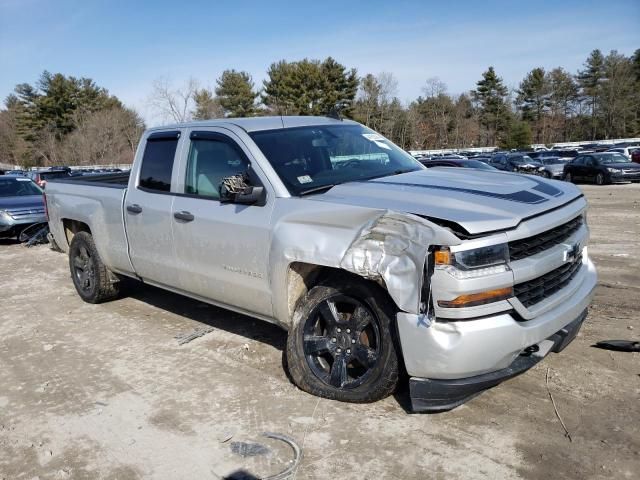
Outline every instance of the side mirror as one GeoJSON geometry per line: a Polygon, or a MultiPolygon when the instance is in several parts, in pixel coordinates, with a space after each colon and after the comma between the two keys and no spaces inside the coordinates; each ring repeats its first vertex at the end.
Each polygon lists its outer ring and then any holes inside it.
{"type": "Polygon", "coordinates": [[[223,203],[231,203],[247,205],[256,205],[261,206],[266,203],[266,193],[264,187],[250,185],[246,175],[236,175],[223,178],[220,188],[220,201],[223,203]]]}

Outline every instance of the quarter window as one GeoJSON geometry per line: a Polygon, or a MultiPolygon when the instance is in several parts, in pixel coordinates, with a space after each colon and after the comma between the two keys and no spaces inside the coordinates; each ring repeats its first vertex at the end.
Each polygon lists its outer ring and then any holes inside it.
{"type": "Polygon", "coordinates": [[[169,192],[171,187],[171,180],[172,172],[179,134],[168,132],[166,135],[148,138],[143,157],[140,175],[139,186],[146,189],[162,192],[169,192]]]}
{"type": "Polygon", "coordinates": [[[185,185],[185,193],[203,196],[219,200],[219,188],[224,178],[234,175],[245,173],[248,167],[248,162],[246,158],[236,146],[229,141],[221,139],[192,139],[188,161],[185,185]]]}

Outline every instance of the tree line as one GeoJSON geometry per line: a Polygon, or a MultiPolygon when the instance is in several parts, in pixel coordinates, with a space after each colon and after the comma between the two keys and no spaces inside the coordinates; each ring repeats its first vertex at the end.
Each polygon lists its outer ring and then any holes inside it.
{"type": "MultiPolygon", "coordinates": [[[[465,148],[479,146],[526,147],[532,144],[640,136],[640,48],[628,57],[613,50],[605,56],[600,50],[592,51],[579,71],[572,73],[560,67],[547,71],[541,67],[533,68],[514,89],[509,89],[493,67],[489,67],[477,82],[474,90],[457,95],[450,94],[445,84],[436,77],[426,80],[422,95],[407,104],[398,99],[398,82],[391,73],[358,75],[356,69],[344,66],[331,57],[321,60],[280,61],[271,64],[260,88],[256,86],[250,74],[232,69],[224,71],[211,88],[201,88],[193,78],[176,89],[164,78],[154,83],[148,103],[164,120],[178,122],[213,118],[267,115],[325,115],[332,112],[354,119],[380,132],[405,149],[465,148]]],[[[90,164],[127,163],[132,160],[137,141],[146,126],[139,115],[90,79],[54,74],[45,71],[34,85],[20,83],[6,99],[0,114],[0,162],[23,165],[90,164]]]]}

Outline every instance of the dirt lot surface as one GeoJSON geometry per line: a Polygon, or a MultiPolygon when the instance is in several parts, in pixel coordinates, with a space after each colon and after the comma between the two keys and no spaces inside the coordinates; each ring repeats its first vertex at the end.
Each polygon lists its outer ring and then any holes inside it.
{"type": "Polygon", "coordinates": [[[287,444],[260,436],[264,432],[277,432],[294,438],[303,449],[303,458],[296,472],[297,479],[558,479],[609,479],[638,478],[640,467],[640,354],[611,352],[590,347],[601,339],[640,339],[640,184],[608,187],[582,186],[591,204],[589,219],[592,231],[590,252],[599,267],[600,283],[588,320],[577,339],[562,354],[553,354],[530,371],[487,392],[452,412],[430,415],[406,413],[406,391],[372,405],[344,404],[311,396],[294,388],[281,368],[285,334],[276,327],[143,285],[122,299],[102,305],[84,304],[77,295],[68,274],[67,257],[42,246],[29,249],[10,242],[0,243],[0,479],[173,479],[260,478],[286,469],[293,455],[287,444]],[[211,332],[182,346],[174,337],[210,325],[211,332]],[[545,380],[548,368],[550,390],[572,440],[566,437],[550,399],[545,380]]]}

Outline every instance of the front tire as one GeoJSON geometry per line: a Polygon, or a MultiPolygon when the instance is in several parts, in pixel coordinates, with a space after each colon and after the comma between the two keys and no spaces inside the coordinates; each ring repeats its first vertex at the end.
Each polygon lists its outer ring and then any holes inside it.
{"type": "Polygon", "coordinates": [[[119,293],[119,281],[115,280],[113,274],[109,271],[100,258],[96,249],[92,236],[87,232],[77,232],[71,242],[69,252],[69,262],[72,279],[77,292],[85,302],[94,304],[101,303],[116,298],[119,293]]]}
{"type": "Polygon", "coordinates": [[[399,368],[394,339],[394,324],[395,308],[383,290],[373,284],[345,275],[332,278],[312,288],[298,304],[294,316],[293,325],[287,338],[286,359],[292,381],[303,390],[317,396],[346,402],[361,403],[373,402],[385,398],[394,391],[398,382],[399,368]]]}

